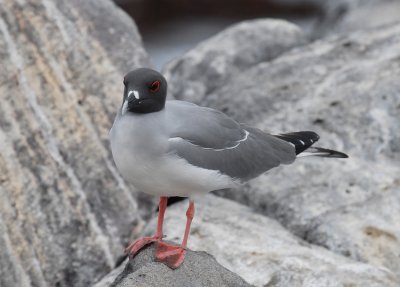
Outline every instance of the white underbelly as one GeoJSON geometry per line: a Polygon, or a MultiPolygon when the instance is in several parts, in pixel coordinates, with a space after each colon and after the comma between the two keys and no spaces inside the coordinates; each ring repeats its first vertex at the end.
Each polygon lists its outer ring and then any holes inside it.
{"type": "Polygon", "coordinates": [[[125,116],[116,120],[110,134],[111,148],[114,160],[120,172],[126,181],[130,182],[141,191],[150,194],[160,196],[176,196],[191,197],[209,192],[214,190],[230,188],[235,185],[232,179],[228,176],[220,174],[218,171],[205,169],[191,165],[185,160],[175,155],[167,154],[168,146],[168,135],[164,134],[165,129],[163,114],[160,113],[151,117],[143,116],[125,116]]]}
{"type": "Polygon", "coordinates": [[[232,188],[235,184],[229,176],[223,175],[216,171],[197,167],[191,165],[186,161],[174,155],[169,154],[156,158],[150,158],[143,155],[136,155],[132,153],[128,154],[121,150],[113,151],[115,162],[123,177],[141,191],[150,194],[160,196],[173,196],[192,197],[215,190],[228,188],[232,188]]]}

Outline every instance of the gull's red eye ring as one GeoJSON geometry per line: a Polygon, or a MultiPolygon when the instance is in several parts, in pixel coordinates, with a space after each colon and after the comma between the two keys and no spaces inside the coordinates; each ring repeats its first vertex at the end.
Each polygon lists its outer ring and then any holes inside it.
{"type": "Polygon", "coordinates": [[[161,85],[160,81],[156,80],[158,81],[154,81],[151,85],[150,88],[149,88],[151,92],[155,92],[159,91],[161,85]]]}

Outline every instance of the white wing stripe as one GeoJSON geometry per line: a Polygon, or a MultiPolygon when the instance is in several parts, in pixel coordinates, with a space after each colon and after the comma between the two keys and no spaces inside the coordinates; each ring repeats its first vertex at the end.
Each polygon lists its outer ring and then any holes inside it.
{"type": "MultiPolygon", "coordinates": [[[[191,143],[194,145],[199,147],[203,149],[209,150],[220,151],[226,150],[233,149],[239,146],[240,144],[248,139],[249,133],[247,130],[243,130],[245,131],[245,135],[243,139],[237,141],[237,145],[236,143],[234,146],[218,149],[202,147],[198,145],[191,143]]],[[[169,141],[180,140],[184,140],[183,138],[179,137],[173,137],[175,138],[170,138],[169,141]]]]}

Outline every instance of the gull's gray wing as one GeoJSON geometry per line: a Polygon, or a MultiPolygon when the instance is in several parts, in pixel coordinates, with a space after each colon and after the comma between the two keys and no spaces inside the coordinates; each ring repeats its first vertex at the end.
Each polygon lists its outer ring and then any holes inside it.
{"type": "Polygon", "coordinates": [[[206,148],[212,148],[217,149],[224,148],[236,145],[237,141],[241,140],[246,134],[239,124],[220,111],[209,108],[199,106],[192,103],[181,101],[166,101],[167,125],[170,130],[169,133],[170,138],[178,137],[199,146],[206,148]]]}
{"type": "Polygon", "coordinates": [[[169,152],[173,153],[186,160],[191,164],[204,168],[219,171],[234,178],[242,180],[247,180],[255,177],[278,165],[291,163],[295,160],[296,154],[294,146],[287,142],[258,129],[239,124],[221,112],[212,109],[200,107],[196,105],[184,102],[176,101],[172,101],[166,106],[168,125],[170,129],[169,148],[169,152]]]}

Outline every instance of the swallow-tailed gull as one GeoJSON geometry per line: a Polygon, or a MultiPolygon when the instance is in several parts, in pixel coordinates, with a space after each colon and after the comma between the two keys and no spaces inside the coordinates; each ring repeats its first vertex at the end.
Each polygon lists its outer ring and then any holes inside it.
{"type": "Polygon", "coordinates": [[[112,154],[117,167],[125,180],[131,183],[142,192],[160,197],[158,222],[155,236],[139,239],[128,246],[127,252],[134,256],[141,248],[150,243],[156,242],[156,260],[164,263],[172,268],[177,268],[183,262],[191,223],[194,213],[194,199],[211,191],[233,188],[242,182],[252,179],[281,164],[290,164],[298,157],[305,154],[326,157],[344,158],[348,156],[340,152],[311,146],[320,138],[315,132],[303,131],[273,135],[256,128],[238,123],[218,110],[199,106],[189,102],[172,100],[166,102],[167,92],[167,82],[161,74],[151,69],[141,68],[130,72],[123,78],[125,87],[122,104],[115,119],[110,135],[112,154]],[[162,227],[168,198],[172,196],[189,197],[186,227],[182,244],[177,246],[162,241],[163,235],[162,227]]]}

